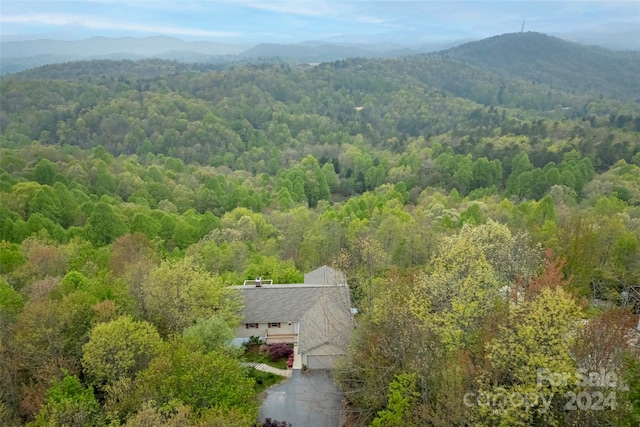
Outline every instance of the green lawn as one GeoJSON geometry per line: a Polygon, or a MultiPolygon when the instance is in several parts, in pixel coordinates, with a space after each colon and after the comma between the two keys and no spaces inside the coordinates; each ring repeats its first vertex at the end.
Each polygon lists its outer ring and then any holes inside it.
{"type": "Polygon", "coordinates": [[[242,361],[249,362],[262,363],[281,369],[287,369],[286,363],[287,361],[287,357],[274,362],[270,358],[267,354],[261,354],[257,351],[252,351],[250,348],[242,357],[242,361]]]}
{"type": "Polygon", "coordinates": [[[286,363],[288,359],[287,357],[274,361],[270,357],[267,353],[261,353],[259,343],[254,345],[250,345],[245,351],[241,359],[244,362],[262,363],[276,368],[283,369],[287,369],[286,363]]]}
{"type": "Polygon", "coordinates": [[[255,379],[255,383],[254,387],[256,394],[258,394],[275,384],[276,384],[283,380],[285,377],[266,372],[260,371],[254,368],[249,368],[249,376],[255,379]]]}

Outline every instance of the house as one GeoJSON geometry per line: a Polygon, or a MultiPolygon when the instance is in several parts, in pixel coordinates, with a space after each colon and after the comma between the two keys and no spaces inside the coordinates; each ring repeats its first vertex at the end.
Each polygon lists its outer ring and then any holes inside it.
{"type": "Polygon", "coordinates": [[[345,284],[347,283],[345,275],[340,271],[334,269],[325,265],[304,275],[304,284],[345,284]]]}
{"type": "Polygon", "coordinates": [[[258,337],[267,344],[284,343],[294,344],[294,370],[305,365],[310,369],[325,369],[333,367],[337,358],[345,354],[353,324],[352,319],[349,289],[343,274],[328,267],[324,266],[305,275],[305,282],[301,284],[271,284],[263,279],[260,284],[247,280],[243,286],[235,286],[242,296],[244,304],[241,323],[235,332],[235,343],[240,344],[253,336],[258,337]]]}

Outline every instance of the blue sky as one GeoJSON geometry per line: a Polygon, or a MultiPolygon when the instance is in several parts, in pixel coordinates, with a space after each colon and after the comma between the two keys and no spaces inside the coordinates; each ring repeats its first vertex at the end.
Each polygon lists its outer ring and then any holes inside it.
{"type": "Polygon", "coordinates": [[[0,26],[3,39],[30,39],[37,38],[80,39],[95,36],[127,36],[142,37],[154,35],[176,36],[188,40],[210,40],[232,43],[252,43],[261,42],[290,43],[312,40],[337,39],[341,36],[378,37],[393,39],[412,39],[417,42],[440,41],[465,38],[480,38],[520,30],[522,20],[526,18],[526,30],[550,33],[559,33],[590,28],[613,23],[628,23],[640,26],[640,1],[502,1],[431,1],[425,0],[403,1],[336,1],[332,0],[266,1],[243,0],[189,1],[165,1],[149,0],[127,1],[98,0],[84,1],[19,1],[3,0],[0,4],[0,26]]]}

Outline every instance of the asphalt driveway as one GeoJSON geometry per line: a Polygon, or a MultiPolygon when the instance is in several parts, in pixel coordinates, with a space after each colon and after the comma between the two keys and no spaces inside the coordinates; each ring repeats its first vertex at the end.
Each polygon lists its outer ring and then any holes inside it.
{"type": "Polygon", "coordinates": [[[299,370],[294,370],[290,379],[265,391],[265,396],[259,412],[259,420],[263,421],[267,418],[291,423],[295,427],[338,427],[340,402],[342,394],[335,384],[328,371],[319,370],[302,374],[299,370]]]}

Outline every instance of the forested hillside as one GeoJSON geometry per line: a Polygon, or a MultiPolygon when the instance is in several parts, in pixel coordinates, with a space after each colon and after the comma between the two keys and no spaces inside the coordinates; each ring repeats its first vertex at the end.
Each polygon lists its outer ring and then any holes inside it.
{"type": "Polygon", "coordinates": [[[523,78],[555,88],[576,92],[589,93],[627,99],[637,102],[640,91],[640,83],[637,77],[637,71],[640,66],[640,52],[635,51],[623,52],[616,52],[593,46],[584,46],[539,33],[528,32],[500,35],[455,47],[437,54],[441,56],[452,56],[509,76],[523,78]]]}
{"type": "MultiPolygon", "coordinates": [[[[486,45],[474,53],[470,43],[463,59],[454,55],[344,60],[311,67],[276,64],[218,67],[180,64],[168,61],[95,61],[53,65],[2,78],[0,95],[0,425],[164,425],[253,426],[260,379],[239,364],[239,354],[225,344],[239,318],[238,304],[226,287],[260,275],[277,283],[299,283],[304,273],[325,263],[346,272],[359,315],[349,354],[334,374],[344,388],[350,425],[398,426],[451,425],[637,425],[640,415],[640,369],[632,298],[624,296],[640,281],[640,105],[627,71],[639,72],[636,57],[615,56],[625,66],[609,68],[609,92],[532,77],[526,68],[507,63],[501,71],[469,59],[483,57],[486,45]],[[607,382],[580,381],[577,372],[609,374],[607,382]],[[526,395],[526,406],[499,399],[526,395]],[[569,375],[569,381],[548,380],[551,374],[569,375]],[[570,396],[582,396],[572,410],[570,396]]],[[[582,66],[562,70],[565,77],[577,82],[592,59],[576,47],[549,39],[544,49],[559,48],[582,66]]],[[[507,41],[524,53],[541,35],[517,33],[507,41]]],[[[538,64],[538,71],[555,72],[549,64],[538,64]]]]}

